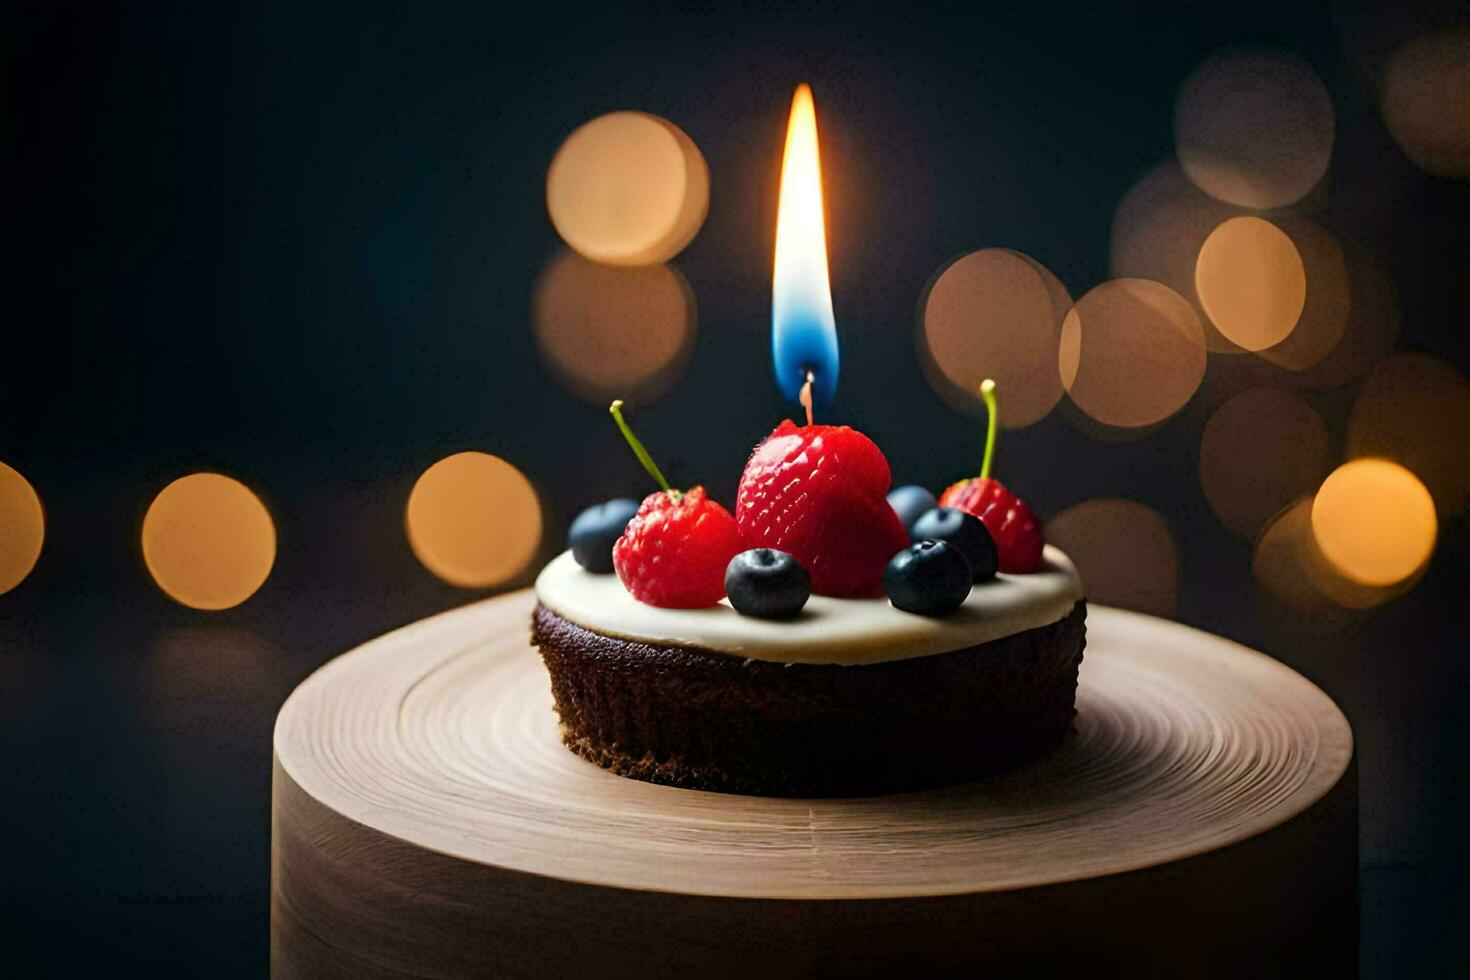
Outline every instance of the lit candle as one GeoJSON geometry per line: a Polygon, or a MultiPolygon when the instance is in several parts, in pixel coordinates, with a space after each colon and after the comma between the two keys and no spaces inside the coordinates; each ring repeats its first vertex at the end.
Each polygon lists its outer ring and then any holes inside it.
{"type": "Polygon", "coordinates": [[[837,389],[838,351],[828,265],[825,222],[816,116],[811,87],[804,83],[797,88],[792,101],[782,165],[775,249],[772,303],[772,352],[778,387],[787,398],[802,401],[810,418],[813,397],[818,405],[829,405],[837,389]]]}

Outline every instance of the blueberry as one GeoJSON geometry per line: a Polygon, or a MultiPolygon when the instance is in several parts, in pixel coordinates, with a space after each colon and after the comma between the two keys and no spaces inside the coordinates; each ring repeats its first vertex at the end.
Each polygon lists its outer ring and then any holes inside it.
{"type": "Polygon", "coordinates": [[[911,540],[917,540],[912,533],[914,522],[926,512],[936,507],[937,501],[934,495],[924,487],[916,485],[906,485],[894,489],[887,496],[888,503],[898,516],[905,529],[909,531],[911,540]]]}
{"type": "Polygon", "coordinates": [[[581,512],[573,522],[569,532],[570,547],[575,561],[590,572],[608,574],[614,571],[612,555],[613,546],[622,535],[628,523],[637,512],[639,503],[629,498],[617,498],[588,508],[581,512]]]}
{"type": "Polygon", "coordinates": [[[767,619],[790,618],[798,614],[810,596],[811,584],[809,573],[794,557],[785,552],[768,548],[756,548],[739,553],[730,561],[725,574],[726,591],[733,607],[743,615],[767,619]]]}
{"type": "Polygon", "coordinates": [[[974,581],[990,580],[997,573],[998,553],[993,539],[983,522],[967,512],[954,508],[939,507],[929,510],[914,523],[911,533],[915,540],[926,540],[944,541],[959,549],[971,565],[974,581]]]}
{"type": "Polygon", "coordinates": [[[893,605],[900,610],[927,616],[941,616],[954,611],[963,603],[969,594],[972,582],[972,570],[964,555],[957,547],[942,541],[924,540],[912,545],[896,554],[889,562],[883,576],[885,589],[893,605]]]}

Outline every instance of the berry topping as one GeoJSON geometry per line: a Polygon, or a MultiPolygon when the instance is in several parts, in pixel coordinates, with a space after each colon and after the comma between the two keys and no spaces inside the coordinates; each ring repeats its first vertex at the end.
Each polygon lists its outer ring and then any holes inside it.
{"type": "Polygon", "coordinates": [[[768,547],[788,552],[809,571],[814,593],[832,596],[875,596],[881,594],[883,570],[889,558],[908,543],[907,532],[885,497],[891,480],[887,459],[870,439],[847,426],[809,425],[799,427],[786,419],[753,452],[740,481],[735,515],[747,547],[768,547]]]}
{"type": "Polygon", "coordinates": [[[960,510],[978,517],[988,530],[996,548],[998,571],[1009,573],[1029,573],[1041,570],[1044,539],[1039,521],[1027,505],[996,480],[988,478],[977,478],[959,482],[946,489],[940,498],[941,506],[960,510]]]}
{"type": "Polygon", "coordinates": [[[609,411],[641,463],[663,489],[646,497],[612,548],[613,566],[626,590],[636,599],[651,605],[670,608],[695,608],[714,605],[725,596],[724,575],[730,560],[743,548],[740,531],[733,516],[716,502],[708,499],[702,486],[683,492],[671,488],[646,450],[622,418],[620,400],[612,403],[609,411]]]}
{"type": "Polygon", "coordinates": [[[618,498],[584,509],[572,523],[569,532],[569,543],[575,561],[588,571],[600,574],[610,574],[614,571],[612,553],[613,546],[639,508],[638,502],[628,498],[618,498]]]}
{"type": "Polygon", "coordinates": [[[799,613],[811,594],[811,581],[806,569],[788,553],[770,548],[757,548],[741,552],[731,560],[725,574],[725,587],[733,607],[743,615],[769,619],[791,618],[799,613]]]}
{"type": "Polygon", "coordinates": [[[634,598],[651,605],[669,608],[696,608],[714,605],[725,596],[725,571],[732,558],[743,549],[739,528],[728,511],[707,497],[702,486],[683,493],[660,491],[646,498],[612,550],[614,566],[623,585],[634,598]]]}
{"type": "Polygon", "coordinates": [[[923,514],[937,506],[937,499],[927,488],[916,485],[907,485],[893,489],[887,496],[887,500],[912,538],[916,540],[913,534],[913,525],[923,514]]]}
{"type": "Polygon", "coordinates": [[[962,510],[946,507],[930,509],[914,523],[911,534],[915,540],[942,541],[957,548],[971,565],[973,580],[977,582],[992,579],[997,571],[998,556],[995,543],[985,526],[978,518],[962,510]]]}
{"type": "Polygon", "coordinates": [[[891,603],[898,609],[926,616],[941,616],[953,612],[964,602],[970,592],[973,574],[970,565],[959,549],[943,541],[924,540],[910,546],[894,555],[884,571],[883,582],[891,603]]]}
{"type": "Polygon", "coordinates": [[[1042,569],[1044,542],[1040,522],[1026,504],[998,481],[989,477],[996,441],[998,414],[994,382],[988,378],[980,385],[980,393],[988,409],[987,439],[979,478],[959,481],[947,488],[939,497],[940,506],[962,510],[980,519],[990,533],[997,551],[999,571],[1007,573],[1029,573],[1042,569]]]}

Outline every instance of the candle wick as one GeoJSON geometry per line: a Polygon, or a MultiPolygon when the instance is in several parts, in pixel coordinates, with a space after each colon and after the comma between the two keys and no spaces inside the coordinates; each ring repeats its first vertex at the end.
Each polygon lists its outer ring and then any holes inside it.
{"type": "Polygon", "coordinates": [[[806,424],[809,426],[813,424],[813,403],[812,388],[814,381],[814,374],[811,370],[807,370],[806,379],[800,390],[799,400],[806,412],[806,424]]]}

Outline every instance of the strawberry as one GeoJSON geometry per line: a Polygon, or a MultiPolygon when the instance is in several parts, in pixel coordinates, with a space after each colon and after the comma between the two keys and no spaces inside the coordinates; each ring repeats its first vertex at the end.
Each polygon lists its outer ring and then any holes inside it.
{"type": "Polygon", "coordinates": [[[731,559],[745,548],[736,521],[726,509],[708,498],[702,485],[683,493],[660,491],[647,496],[613,548],[613,565],[626,590],[635,598],[650,605],[671,608],[696,608],[715,605],[726,595],[725,574],[731,559]]]}
{"type": "Polygon", "coordinates": [[[623,400],[614,400],[608,410],[635,455],[662,490],[646,497],[612,548],[613,567],[623,585],[634,598],[651,605],[672,608],[696,608],[715,605],[726,595],[725,574],[731,559],[744,549],[738,527],[728,510],[708,498],[702,485],[683,492],[673,489],[622,416],[623,400]]]}
{"type": "Polygon", "coordinates": [[[882,595],[882,573],[891,556],[908,545],[907,531],[885,498],[892,482],[886,457],[870,439],[848,426],[812,425],[798,426],[786,419],[752,453],[739,484],[735,516],[747,548],[766,547],[788,552],[809,572],[814,593],[841,597],[882,595]]]}
{"type": "Polygon", "coordinates": [[[989,476],[996,443],[998,423],[998,411],[994,380],[985,379],[979,389],[988,411],[986,444],[980,475],[974,479],[962,480],[949,486],[939,498],[939,506],[955,508],[972,514],[984,523],[996,545],[999,571],[1009,573],[1029,573],[1042,569],[1044,541],[1040,523],[1028,506],[1002,484],[989,476]]]}
{"type": "Polygon", "coordinates": [[[958,509],[974,515],[984,523],[996,545],[999,572],[1026,573],[1039,571],[1042,566],[1043,535],[1039,521],[1027,505],[997,480],[985,476],[957,482],[945,490],[939,500],[940,506],[958,509]]]}

